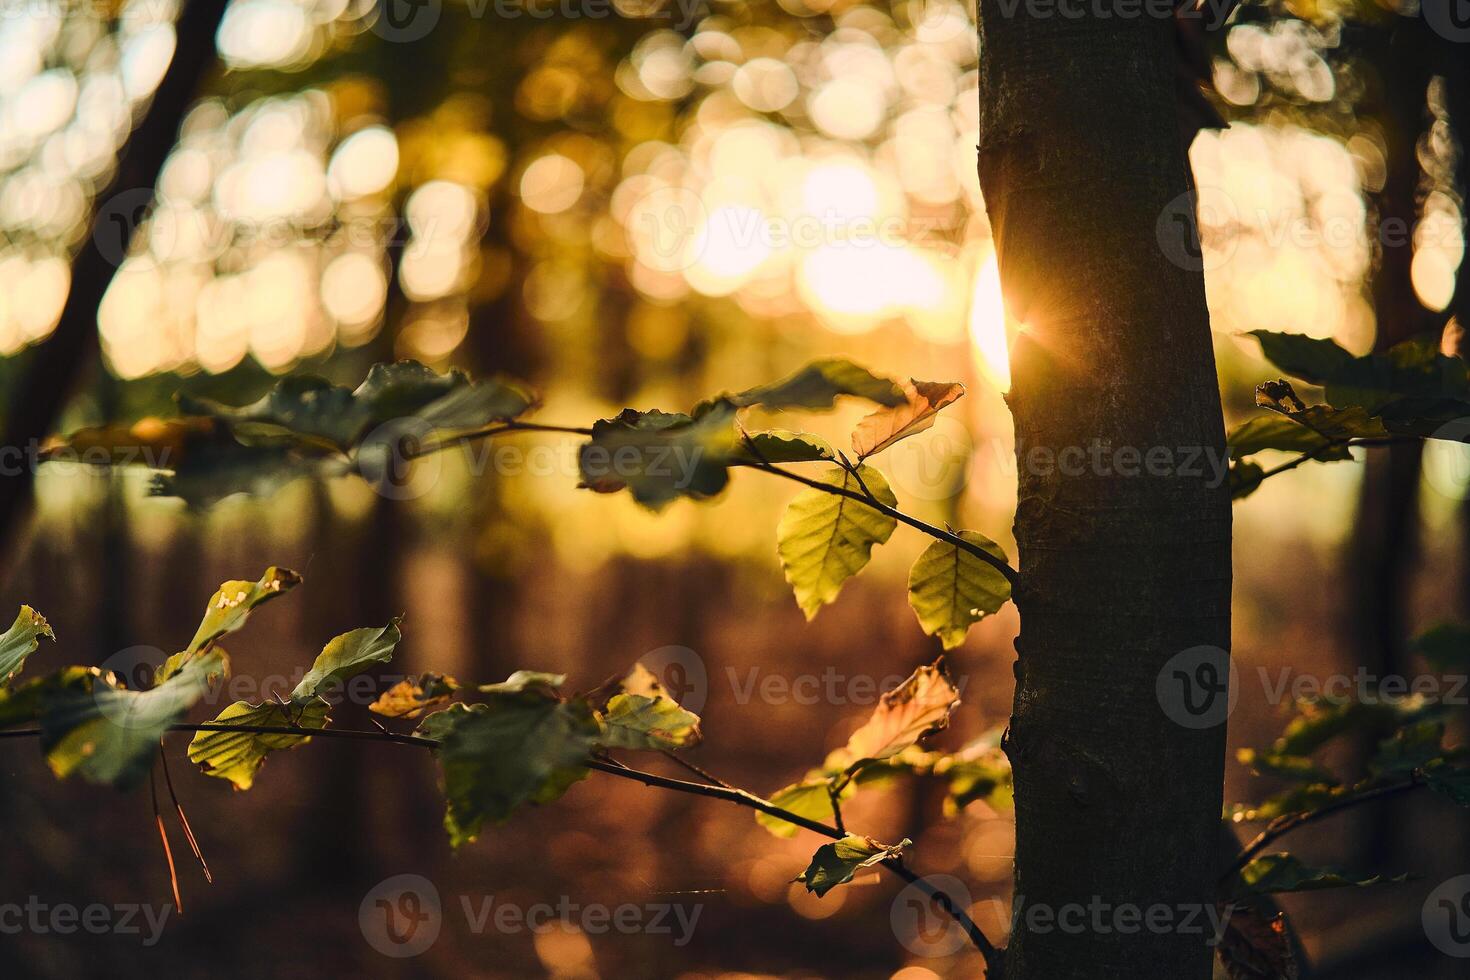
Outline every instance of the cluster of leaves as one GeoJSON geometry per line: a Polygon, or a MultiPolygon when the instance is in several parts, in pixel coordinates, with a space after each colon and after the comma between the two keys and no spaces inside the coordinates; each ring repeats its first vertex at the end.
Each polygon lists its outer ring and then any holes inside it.
{"type": "MultiPolygon", "coordinates": [[[[1421,694],[1394,696],[1384,693],[1361,699],[1320,699],[1298,701],[1281,735],[1269,747],[1240,749],[1238,759],[1259,775],[1285,783],[1284,788],[1258,802],[1227,806],[1224,817],[1232,824],[1263,822],[1266,828],[1222,882],[1221,904],[1233,907],[1219,951],[1222,964],[1231,978],[1271,978],[1295,980],[1298,973],[1283,914],[1275,910],[1267,897],[1283,893],[1401,882],[1406,876],[1388,877],[1311,866],[1288,852],[1265,852],[1265,848],[1288,831],[1345,808],[1420,787],[1442,794],[1461,805],[1470,805],[1470,755],[1464,747],[1445,746],[1448,707],[1421,694]],[[1344,740],[1376,746],[1363,771],[1347,777],[1335,772],[1322,758],[1344,740]]],[[[1470,627],[1445,624],[1420,637],[1415,644],[1435,668],[1462,672],[1470,667],[1470,627]]]]}
{"type": "MultiPolygon", "coordinates": [[[[802,779],[775,792],[769,800],[787,812],[820,822],[840,822],[840,805],[861,787],[881,785],[903,774],[944,778],[949,789],[945,808],[951,816],[972,802],[983,801],[998,809],[1010,806],[1011,772],[996,732],[988,733],[953,753],[928,752],[919,747],[920,740],[947,727],[951,714],[960,699],[942,661],[918,669],[904,683],[884,694],[868,720],[850,736],[846,743],[828,754],[821,765],[808,771],[802,779]]],[[[762,813],[755,816],[758,823],[777,837],[794,837],[799,826],[776,816],[762,813]]]]}
{"type": "Polygon", "coordinates": [[[374,365],[354,390],[311,375],[289,375],[256,402],[232,407],[209,399],[179,394],[179,419],[148,418],[130,426],[111,426],[83,429],[47,447],[50,457],[65,449],[90,459],[100,451],[120,463],[144,463],[160,469],[151,491],[158,496],[182,497],[192,505],[204,506],[236,493],[266,494],[299,477],[357,474],[373,482],[398,478],[395,468],[424,444],[516,419],[537,404],[529,389],[502,379],[472,381],[461,372],[439,373],[413,360],[374,365]]]}
{"type": "Polygon", "coordinates": [[[1231,432],[1227,440],[1232,458],[1230,477],[1233,497],[1250,495],[1271,472],[1250,457],[1267,449],[1297,453],[1299,460],[1331,461],[1349,459],[1352,446],[1400,439],[1431,438],[1465,441],[1470,431],[1451,423],[1470,417],[1470,366],[1462,358],[1443,355],[1434,339],[1412,339],[1385,351],[1356,357],[1330,339],[1260,330],[1253,331],[1269,361],[1292,378],[1323,389],[1324,404],[1307,404],[1286,379],[1259,384],[1255,403],[1272,414],[1251,417],[1231,432]]]}
{"type": "MultiPolygon", "coordinates": [[[[502,823],[524,805],[552,802],[589,773],[611,750],[673,752],[701,742],[700,718],[672,699],[652,672],[638,664],[586,694],[563,695],[564,675],[522,669],[502,682],[475,686],[473,703],[461,700],[467,689],[450,677],[429,673],[393,684],[369,708],[380,717],[421,720],[411,735],[433,747],[441,768],[449,840],[455,848],[476,839],[486,823],[502,823]]],[[[272,566],[257,581],[225,581],[210,599],[192,640],[156,670],[149,686],[133,691],[120,678],[95,668],[69,667],[16,685],[14,678],[52,629],[36,610],[23,606],[13,626],[0,637],[0,666],[6,673],[0,692],[0,728],[37,723],[44,754],[58,778],[76,773],[93,782],[130,790],[148,778],[164,737],[206,695],[212,682],[228,674],[230,661],[218,641],[244,626],[253,609],[300,584],[297,573],[272,566]]],[[[1000,804],[1009,796],[1009,771],[993,737],[949,755],[925,752],[919,740],[946,727],[960,698],[941,661],[920,669],[882,699],[870,718],[808,780],[780,792],[771,803],[794,818],[842,820],[834,802],[861,783],[905,772],[935,774],[950,780],[952,811],[979,798],[1000,804]]],[[[203,772],[247,791],[271,753],[303,745],[330,725],[329,694],[358,673],[389,661],[402,636],[397,618],[382,626],[353,630],[330,639],[292,692],[258,703],[237,700],[196,730],[186,754],[203,772]]],[[[819,896],[866,868],[898,858],[911,841],[888,845],[863,836],[847,835],[819,848],[800,880],[819,896]]],[[[778,836],[793,836],[798,825],[763,812],[759,821],[778,836]]]]}
{"type": "MultiPolygon", "coordinates": [[[[866,460],[932,425],[939,412],[965,394],[961,383],[889,380],[844,359],[814,361],[782,380],[704,400],[687,413],[628,410],[581,430],[519,422],[539,401],[525,386],[501,379],[472,382],[460,373],[438,374],[414,361],[375,365],[355,391],[309,376],[289,376],[256,402],[236,407],[192,396],[180,396],[181,419],[147,420],[134,426],[82,430],[51,446],[79,451],[103,449],[122,462],[168,461],[155,480],[154,492],[204,504],[238,492],[268,492],[299,476],[361,475],[371,480],[399,478],[406,460],[474,438],[519,428],[545,428],[588,435],[577,456],[581,486],[602,493],[628,492],[642,505],[657,511],[677,498],[708,499],[724,490],[735,467],[762,469],[806,484],[788,506],[776,530],[782,571],[808,619],[836,598],[845,583],[869,564],[873,548],[888,541],[902,516],[888,480],[866,460]],[[740,413],[755,409],[768,413],[830,410],[842,396],[867,400],[878,408],[860,421],[851,437],[851,457],[816,434],[782,429],[748,429],[740,413]],[[781,470],[780,464],[824,464],[825,469],[808,476],[781,470]]],[[[961,644],[970,626],[1001,608],[1011,595],[1004,550],[978,531],[931,531],[935,539],[913,564],[908,585],[910,602],[923,629],[949,649],[961,644]]]]}

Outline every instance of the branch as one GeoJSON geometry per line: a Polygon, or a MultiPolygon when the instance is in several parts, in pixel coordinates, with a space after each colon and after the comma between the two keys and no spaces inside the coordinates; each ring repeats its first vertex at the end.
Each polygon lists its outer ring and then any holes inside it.
{"type": "Polygon", "coordinates": [[[1391,784],[1348,796],[1310,812],[1286,814],[1271,820],[1259,835],[1246,845],[1228,870],[1221,877],[1222,884],[1237,874],[1267,847],[1286,834],[1300,827],[1361,804],[1395,796],[1414,790],[1426,784],[1415,771],[1407,782],[1391,784]]]}
{"type": "Polygon", "coordinates": [[[1418,437],[1402,436],[1398,437],[1387,437],[1359,438],[1343,440],[1334,440],[1312,450],[1305,452],[1293,459],[1263,472],[1256,484],[1257,486],[1267,478],[1292,470],[1305,463],[1317,459],[1330,450],[1343,448],[1378,447],[1423,440],[1418,437]]]}
{"type": "MultiPolygon", "coordinates": [[[[848,836],[842,830],[784,809],[744,790],[726,785],[710,785],[672,778],[631,768],[613,760],[589,759],[586,764],[590,769],[642,783],[648,786],[726,801],[762,812],[834,840],[848,836]]],[[[438,740],[421,736],[381,731],[338,729],[309,729],[287,726],[243,725],[211,723],[181,723],[168,726],[170,732],[223,731],[347,739],[409,745],[433,750],[441,744],[438,740]]],[[[959,908],[950,897],[896,861],[882,862],[888,868],[936,900],[963,929],[985,958],[992,976],[1000,978],[997,965],[1002,952],[993,946],[965,910],[959,908]]],[[[0,732],[0,738],[37,737],[42,731],[33,728],[0,732]]]]}

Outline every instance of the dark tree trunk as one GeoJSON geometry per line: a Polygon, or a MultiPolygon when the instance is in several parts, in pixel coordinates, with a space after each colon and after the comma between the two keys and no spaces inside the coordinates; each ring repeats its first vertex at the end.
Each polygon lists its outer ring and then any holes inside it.
{"type": "Polygon", "coordinates": [[[1224,457],[1224,433],[1200,263],[1189,255],[1195,220],[1186,150],[1176,121],[1172,24],[1152,18],[1030,18],[1023,6],[980,0],[980,178],[994,231],[1007,308],[1025,324],[1012,353],[1012,392],[1020,481],[1016,529],[1020,565],[1017,688],[1007,747],[1014,768],[1017,823],[1016,921],[1007,958],[1008,978],[1140,978],[1203,980],[1212,974],[1208,929],[1112,928],[1111,910],[1160,904],[1199,911],[1213,907],[1222,801],[1225,724],[1187,728],[1162,708],[1156,685],[1168,660],[1195,647],[1216,648],[1214,667],[1223,671],[1230,637],[1231,519],[1229,492],[1207,463],[1224,457]],[[1122,475],[1110,454],[1092,463],[1096,442],[1115,450],[1154,455],[1153,475],[1122,475]],[[1082,929],[1062,928],[1026,911],[1035,906],[1055,916],[1069,906],[1085,909],[1082,929]],[[1092,926],[1093,906],[1109,909],[1102,929],[1092,926]],[[1067,451],[1067,473],[1045,463],[1067,451]]]}

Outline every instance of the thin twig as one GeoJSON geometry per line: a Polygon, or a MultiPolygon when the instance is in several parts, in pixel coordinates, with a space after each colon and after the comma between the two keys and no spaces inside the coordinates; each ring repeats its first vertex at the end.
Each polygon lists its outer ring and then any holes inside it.
{"type": "Polygon", "coordinates": [[[1407,782],[1388,785],[1348,796],[1311,812],[1286,814],[1272,820],[1250,843],[1245,846],[1221,879],[1223,884],[1237,874],[1267,847],[1286,834],[1303,826],[1358,805],[1395,796],[1415,789],[1426,784],[1415,772],[1407,782]]]}
{"type": "Polygon", "coordinates": [[[1368,448],[1386,446],[1407,442],[1420,441],[1415,437],[1380,437],[1366,438],[1330,441],[1314,449],[1307,451],[1288,461],[1263,472],[1256,482],[1256,485],[1268,478],[1294,469],[1307,462],[1318,459],[1330,450],[1345,448],[1368,448]]]}
{"type": "Polygon", "coordinates": [[[729,789],[734,788],[729,783],[710,773],[696,764],[683,758],[674,751],[669,749],[662,749],[660,753],[682,767],[713,785],[729,789]]]}
{"type": "Polygon", "coordinates": [[[582,436],[591,436],[594,431],[590,428],[512,421],[508,421],[471,432],[461,434],[447,440],[431,442],[414,450],[406,450],[403,455],[407,459],[414,459],[447,449],[453,446],[469,443],[502,434],[517,432],[546,432],[568,434],[582,436]]]}
{"type": "Polygon", "coordinates": [[[160,738],[160,759],[165,779],[166,789],[174,805],[184,833],[194,856],[200,865],[207,883],[213,884],[212,874],[207,863],[171,781],[171,776],[162,740],[160,738]]]}
{"type": "Polygon", "coordinates": [[[898,521],[971,554],[1000,571],[1013,588],[1018,584],[1019,575],[1009,564],[975,544],[957,535],[934,526],[856,491],[822,482],[767,463],[746,464],[751,468],[783,477],[820,491],[848,498],[879,511],[898,521]]]}
{"type": "Polygon", "coordinates": [[[168,837],[158,801],[156,773],[150,769],[150,789],[152,806],[155,819],[155,823],[161,839],[167,863],[175,906],[182,917],[183,913],[177,873],[168,837]]]}

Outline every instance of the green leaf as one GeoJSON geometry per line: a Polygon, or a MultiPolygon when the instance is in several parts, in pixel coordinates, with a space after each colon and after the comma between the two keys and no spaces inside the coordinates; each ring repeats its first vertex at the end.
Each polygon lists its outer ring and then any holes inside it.
{"type": "Polygon", "coordinates": [[[1470,806],[1470,769],[1444,766],[1430,769],[1424,773],[1426,784],[1431,790],[1446,795],[1461,806],[1470,806]]]}
{"type": "Polygon", "coordinates": [[[1348,369],[1354,360],[1353,355],[1330,339],[1318,339],[1299,334],[1275,332],[1263,329],[1248,332],[1259,340],[1266,358],[1277,367],[1288,374],[1314,384],[1324,384],[1348,369]]]}
{"type": "Polygon", "coordinates": [[[374,663],[385,663],[391,660],[393,651],[401,639],[400,618],[394,618],[386,626],[377,628],[358,628],[331,639],[314,661],[311,668],[293,690],[292,697],[307,698],[322,693],[322,688],[331,689],[367,669],[374,663]]]}
{"type": "MultiPolygon", "coordinates": [[[[291,748],[309,741],[309,735],[267,734],[242,731],[214,731],[197,732],[188,747],[188,757],[206,775],[229,780],[237,790],[250,790],[257,773],[271,752],[291,748]]],[[[308,698],[293,699],[289,707],[270,702],[255,704],[241,700],[228,706],[212,721],[216,724],[226,725],[300,728],[305,732],[326,728],[330,705],[323,698],[313,696],[308,698]]]]}
{"type": "Polygon", "coordinates": [[[1369,769],[1376,774],[1408,773],[1425,767],[1443,755],[1442,741],[1445,729],[1444,721],[1426,720],[1402,728],[1380,743],[1376,754],[1369,764],[1369,769]]]}
{"type": "Polygon", "coordinates": [[[807,869],[796,879],[805,884],[808,890],[821,897],[833,888],[851,881],[857,871],[874,866],[884,861],[899,857],[912,842],[906,838],[896,845],[886,845],[868,837],[849,835],[842,839],[819,847],[807,869]]]}
{"type": "MultiPolygon", "coordinates": [[[[808,819],[830,824],[836,822],[831,796],[831,778],[819,770],[813,770],[803,781],[784,787],[769,798],[769,802],[785,810],[808,819]]],[[[754,817],[757,823],[773,835],[784,838],[794,838],[802,828],[779,817],[758,811],[754,817]]],[[[839,800],[850,797],[855,791],[855,786],[849,782],[839,793],[839,800]]]]}
{"type": "Polygon", "coordinates": [[[580,448],[578,460],[582,486],[600,493],[613,493],[627,488],[639,503],[656,511],[682,495],[702,500],[720,493],[728,483],[728,468],[737,456],[733,406],[724,403],[715,405],[698,418],[656,411],[644,412],[627,409],[614,418],[594,422],[592,438],[580,448]]]}
{"type": "Polygon", "coordinates": [[[797,409],[823,410],[832,408],[838,396],[860,397],[884,406],[894,407],[905,403],[904,393],[898,384],[889,379],[879,377],[848,360],[832,358],[814,361],[782,380],[724,397],[737,407],[761,406],[773,410],[797,409]]]}
{"type": "Polygon", "coordinates": [[[72,692],[46,700],[41,718],[41,746],[54,773],[61,779],[79,772],[87,781],[128,789],[138,786],[149,773],[161,736],[184,716],[215,678],[228,675],[228,659],[221,650],[214,648],[187,661],[172,677],[145,692],[124,689],[110,682],[94,686],[90,693],[72,692]]]}
{"type": "Polygon", "coordinates": [[[964,395],[966,386],[957,382],[928,382],[912,380],[902,385],[906,401],[901,405],[879,411],[861,419],[852,435],[853,450],[860,460],[880,452],[897,442],[932,427],[938,412],[964,395]]]}
{"type": "MultiPolygon", "coordinates": [[[[778,549],[786,579],[792,586],[798,603],[809,620],[822,606],[833,601],[847,579],[859,572],[869,562],[873,546],[887,541],[898,524],[893,517],[847,497],[811,488],[801,491],[786,508],[777,529],[778,549]]],[[[863,482],[875,498],[891,508],[898,503],[882,474],[866,465],[857,468],[863,482]]],[[[816,477],[819,483],[859,493],[862,485],[847,470],[838,468],[816,477]]]]}
{"type": "Polygon", "coordinates": [[[836,452],[830,444],[819,436],[808,433],[777,429],[748,433],[749,442],[743,439],[736,446],[732,461],[736,465],[751,465],[762,462],[772,464],[837,460],[836,452]]]}
{"type": "Polygon", "coordinates": [[[1010,809],[1013,804],[1013,776],[1010,762],[1000,745],[1000,732],[990,732],[968,744],[953,754],[940,757],[932,766],[933,775],[948,780],[948,793],[945,803],[945,815],[953,817],[971,803],[983,801],[996,810],[1010,809]]]}
{"type": "Polygon", "coordinates": [[[600,716],[603,727],[601,741],[608,748],[667,750],[686,748],[698,743],[702,738],[697,715],[680,706],[675,700],[669,697],[655,675],[641,664],[637,664],[619,684],[619,690],[611,696],[600,716]]]}
{"type": "MultiPolygon", "coordinates": [[[[999,570],[967,551],[946,541],[936,540],[923,551],[911,568],[908,585],[909,601],[926,635],[938,635],[946,651],[962,644],[970,626],[1003,607],[1011,593],[1009,581],[999,570]]],[[[1007,556],[999,545],[984,535],[973,531],[958,531],[959,536],[1005,562],[1007,556]]]]}
{"type": "Polygon", "coordinates": [[[45,706],[51,700],[64,694],[89,694],[98,678],[111,677],[95,667],[68,666],[48,675],[32,678],[8,688],[0,688],[0,729],[39,721],[45,706]]]}
{"type": "Polygon", "coordinates": [[[297,572],[271,565],[257,581],[233,580],[222,583],[209,601],[196,633],[185,650],[171,656],[158,671],[156,682],[161,683],[175,675],[183,665],[214,641],[243,627],[251,611],[256,607],[289,591],[303,580],[297,572]]]}
{"type": "Polygon", "coordinates": [[[1232,890],[1236,899],[1259,895],[1320,890],[1343,887],[1361,887],[1384,883],[1395,883],[1407,880],[1407,875],[1394,878],[1386,878],[1377,875],[1369,876],[1307,866],[1294,856],[1287,853],[1259,855],[1240,871],[1232,890]]]}
{"type": "Polygon", "coordinates": [[[1272,748],[1274,754],[1288,756],[1304,756],[1312,753],[1332,739],[1348,732],[1386,735],[1403,726],[1434,718],[1444,712],[1444,707],[1416,694],[1406,698],[1382,698],[1373,702],[1318,700],[1297,703],[1298,714],[1287,726],[1272,748]]]}
{"type": "Polygon", "coordinates": [[[588,773],[586,763],[600,732],[590,707],[581,701],[559,702],[531,690],[493,694],[489,701],[467,707],[458,703],[425,719],[419,733],[441,742],[435,752],[440,762],[447,805],[445,827],[455,848],[475,839],[486,821],[504,822],[520,805],[553,801],[588,773]]]}
{"type": "MultiPolygon", "coordinates": [[[[329,720],[329,704],[321,694],[331,692],[337,686],[376,663],[387,662],[401,637],[397,618],[384,627],[356,629],[331,639],[284,703],[265,702],[258,704],[242,701],[229,705],[214,720],[214,724],[260,727],[293,727],[309,730],[325,729],[329,720]]],[[[189,746],[188,757],[208,775],[229,780],[239,790],[251,789],[256,774],[272,751],[291,748],[309,741],[306,735],[209,730],[196,733],[189,746]]]]}
{"type": "Polygon", "coordinates": [[[1308,757],[1272,752],[1263,752],[1250,748],[1243,748],[1237,751],[1237,759],[1243,764],[1252,768],[1257,774],[1274,776],[1299,782],[1322,783],[1332,783],[1336,781],[1331,774],[1318,766],[1308,757]]]}
{"type": "Polygon", "coordinates": [[[948,726],[950,716],[960,700],[958,692],[951,682],[942,659],[933,664],[921,667],[895,689],[883,694],[869,719],[850,736],[846,745],[829,756],[825,766],[832,771],[851,773],[871,762],[888,759],[916,744],[919,740],[948,726]]]}
{"type": "Polygon", "coordinates": [[[1255,416],[1244,421],[1228,436],[1227,441],[1232,457],[1236,459],[1265,450],[1276,450],[1299,453],[1318,452],[1317,458],[1323,461],[1352,458],[1348,447],[1326,448],[1333,445],[1332,440],[1291,417],[1275,414],[1255,416]]]}
{"type": "Polygon", "coordinates": [[[54,633],[45,618],[30,606],[22,605],[12,626],[0,636],[0,688],[6,686],[21,669],[25,661],[39,646],[39,638],[43,636],[54,640],[54,633]]]}
{"type": "Polygon", "coordinates": [[[289,375],[253,404],[236,407],[186,395],[179,398],[183,412],[215,418],[227,425],[241,443],[258,446],[297,442],[344,451],[355,446],[376,427],[393,420],[413,418],[435,429],[473,429],[516,418],[535,404],[535,397],[515,384],[500,379],[472,382],[461,372],[437,373],[416,361],[373,365],[364,381],[353,391],[310,375],[289,375]]]}
{"type": "Polygon", "coordinates": [[[1232,500],[1243,499],[1255,491],[1265,478],[1265,471],[1260,465],[1248,460],[1237,460],[1230,463],[1228,481],[1232,500]]]}
{"type": "Polygon", "coordinates": [[[1441,670],[1462,670],[1470,668],[1470,625],[1455,623],[1443,623],[1437,625],[1415,639],[1410,648],[1423,655],[1434,668],[1441,670]]]}
{"type": "Polygon", "coordinates": [[[1337,408],[1324,405],[1306,406],[1288,382],[1272,381],[1256,386],[1256,402],[1258,406],[1267,408],[1308,429],[1326,443],[1339,442],[1357,438],[1386,438],[1390,434],[1381,420],[1371,417],[1366,409],[1360,406],[1337,408]]]}
{"type": "Polygon", "coordinates": [[[404,679],[387,690],[368,707],[371,712],[390,718],[417,718],[429,709],[447,703],[461,685],[452,677],[431,672],[425,672],[416,679],[404,679]]]}
{"type": "Polygon", "coordinates": [[[477,690],[483,693],[512,694],[525,693],[536,693],[549,698],[559,698],[558,690],[566,681],[565,675],[545,672],[526,670],[516,670],[506,681],[478,686],[477,690]]]}

